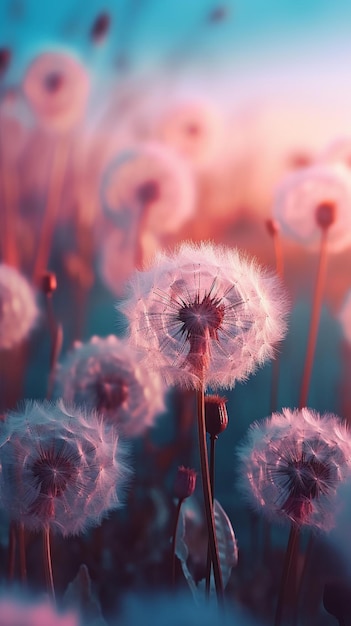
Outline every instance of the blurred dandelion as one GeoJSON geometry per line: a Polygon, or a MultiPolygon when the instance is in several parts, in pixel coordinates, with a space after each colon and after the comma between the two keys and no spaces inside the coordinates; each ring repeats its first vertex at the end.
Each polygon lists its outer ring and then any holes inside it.
{"type": "Polygon", "coordinates": [[[329,530],[334,525],[334,511],[333,504],[337,487],[344,480],[351,465],[351,435],[345,425],[337,416],[330,414],[320,414],[310,409],[292,410],[286,408],[280,413],[275,413],[261,423],[256,423],[251,426],[246,443],[242,444],[239,450],[241,469],[239,486],[243,494],[254,508],[276,521],[289,521],[298,526],[306,525],[323,530],[329,530]]]}
{"type": "Polygon", "coordinates": [[[275,204],[273,211],[276,219],[281,226],[283,232],[294,237],[303,243],[313,245],[319,242],[319,252],[318,267],[313,296],[310,325],[299,399],[299,408],[306,406],[308,399],[309,386],[312,372],[326,273],[328,252],[339,252],[351,245],[351,176],[344,165],[326,164],[317,164],[290,175],[283,182],[277,192],[275,204]]]}
{"type": "Polygon", "coordinates": [[[39,123],[44,125],[47,129],[58,132],[64,132],[73,128],[83,115],[89,94],[90,84],[89,75],[81,63],[72,54],[65,52],[50,52],[39,54],[29,66],[23,81],[23,91],[28,101],[38,118],[39,123]]]}
{"type": "Polygon", "coordinates": [[[344,165],[320,163],[312,166],[301,169],[286,176],[277,190],[273,210],[273,215],[282,228],[282,233],[293,238],[306,245],[315,246],[319,244],[323,227],[328,229],[328,252],[340,252],[351,245],[351,176],[344,165]]]}
{"type": "Polygon", "coordinates": [[[213,388],[234,386],[235,382],[244,380],[255,368],[274,356],[274,345],[283,338],[286,328],[287,303],[285,293],[278,279],[260,267],[252,260],[248,260],[236,250],[203,243],[198,245],[182,244],[177,252],[169,256],[159,252],[154,265],[148,272],[137,272],[130,286],[130,295],[121,306],[130,321],[130,329],[132,342],[145,350],[146,361],[151,369],[159,369],[169,383],[188,387],[201,388],[202,381],[213,388]]]}
{"type": "Polygon", "coordinates": [[[58,368],[56,377],[58,394],[70,403],[85,405],[91,409],[95,409],[106,419],[108,424],[114,424],[125,436],[130,437],[138,436],[153,425],[158,414],[164,410],[164,388],[158,375],[146,369],[140,361],[139,356],[126,341],[111,335],[105,338],[94,337],[88,342],[84,344],[76,342],[73,349],[58,368]]]}
{"type": "Polygon", "coordinates": [[[4,595],[0,599],[0,626],[80,626],[80,621],[76,614],[71,612],[62,614],[57,613],[52,604],[46,601],[36,602],[30,601],[27,599],[4,595]]]}
{"type": "Polygon", "coordinates": [[[9,349],[26,339],[30,332],[34,328],[39,316],[39,310],[36,301],[35,292],[25,277],[14,268],[4,264],[0,264],[0,349],[9,349]]]}
{"type": "Polygon", "coordinates": [[[41,272],[45,271],[51,250],[51,246],[63,191],[70,149],[69,135],[83,116],[89,94],[90,84],[89,75],[80,62],[71,54],[60,52],[45,52],[36,57],[29,67],[23,81],[23,91],[40,124],[46,129],[56,134],[52,164],[48,184],[46,208],[34,265],[34,278],[38,278],[41,272]]]}
{"type": "Polygon", "coordinates": [[[156,237],[176,231],[192,216],[194,211],[195,191],[193,179],[185,163],[174,153],[161,145],[155,144],[144,144],[133,150],[123,153],[107,168],[102,185],[102,201],[105,213],[119,227],[126,231],[132,239],[130,243],[135,251],[136,264],[140,266],[143,260],[142,237],[144,232],[152,232],[156,237]]]}
{"type": "Polygon", "coordinates": [[[222,138],[220,118],[210,106],[205,102],[190,101],[178,104],[172,107],[159,118],[155,130],[156,135],[165,143],[174,149],[191,163],[201,166],[207,163],[216,157],[222,138]]]}

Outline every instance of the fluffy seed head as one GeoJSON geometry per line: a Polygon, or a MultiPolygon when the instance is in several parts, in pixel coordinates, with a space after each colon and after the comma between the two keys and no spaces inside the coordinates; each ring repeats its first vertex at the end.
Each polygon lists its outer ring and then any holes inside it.
{"type": "Polygon", "coordinates": [[[332,414],[321,415],[310,409],[304,408],[300,410],[283,409],[282,413],[276,413],[262,422],[253,424],[249,431],[247,442],[242,445],[239,451],[241,466],[240,484],[241,490],[253,506],[276,521],[283,520],[290,521],[300,526],[306,524],[313,527],[327,530],[333,526],[333,500],[340,482],[344,480],[351,465],[351,435],[340,419],[332,414]]]}
{"type": "Polygon", "coordinates": [[[284,337],[286,326],[285,320],[287,311],[286,297],[278,279],[261,268],[253,261],[248,261],[236,250],[203,243],[199,245],[183,244],[173,255],[159,254],[156,258],[154,266],[147,272],[136,272],[130,286],[130,294],[121,308],[129,318],[132,341],[142,348],[149,368],[160,370],[168,383],[198,388],[203,375],[206,384],[215,387],[232,387],[236,381],[245,379],[255,368],[273,356],[275,343],[284,337]]]}
{"type": "Polygon", "coordinates": [[[83,404],[98,411],[108,423],[116,425],[119,431],[128,437],[139,436],[148,428],[153,425],[158,414],[164,410],[164,387],[159,376],[149,372],[141,362],[139,356],[126,341],[111,335],[106,338],[93,337],[90,341],[84,344],[77,342],[62,364],[58,369],[56,378],[58,394],[70,403],[83,404]]]}
{"type": "Polygon", "coordinates": [[[47,526],[65,536],[77,534],[89,527],[98,525],[105,514],[120,505],[119,495],[127,477],[130,472],[125,463],[125,453],[115,430],[108,430],[96,413],[68,407],[61,400],[55,403],[26,401],[21,410],[7,413],[0,435],[0,502],[12,519],[23,522],[28,529],[37,530],[47,526]]]}
{"type": "Polygon", "coordinates": [[[319,163],[290,174],[284,179],[277,190],[273,210],[274,217],[281,226],[282,232],[307,245],[316,246],[320,242],[321,230],[328,229],[328,245],[330,251],[338,252],[351,245],[351,175],[343,164],[319,163]]]}
{"type": "Polygon", "coordinates": [[[0,264],[0,349],[10,349],[25,339],[36,324],[39,314],[34,291],[24,276],[14,268],[4,264],[0,264]]]}

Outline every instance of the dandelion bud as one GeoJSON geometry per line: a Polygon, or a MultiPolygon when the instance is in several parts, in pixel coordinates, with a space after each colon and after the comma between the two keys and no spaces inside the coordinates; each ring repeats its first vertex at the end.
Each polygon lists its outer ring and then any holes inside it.
{"type": "Polygon", "coordinates": [[[274,219],[270,218],[271,219],[267,219],[266,222],[265,222],[268,233],[273,237],[277,234],[278,234],[280,229],[279,226],[278,222],[274,219]]]}
{"type": "Polygon", "coordinates": [[[91,29],[91,38],[95,43],[99,43],[107,36],[110,26],[111,19],[108,13],[103,12],[99,14],[95,20],[91,29]]]}
{"type": "Polygon", "coordinates": [[[315,215],[316,217],[317,224],[324,230],[328,229],[334,222],[336,217],[336,208],[335,203],[326,201],[327,202],[323,202],[317,206],[315,215]]]}
{"type": "Polygon", "coordinates": [[[228,8],[224,5],[218,5],[211,10],[208,16],[208,18],[209,22],[214,24],[217,23],[224,21],[228,16],[228,8]]]}
{"type": "Polygon", "coordinates": [[[174,490],[176,497],[182,500],[191,496],[194,492],[196,484],[196,473],[194,469],[187,468],[183,466],[179,466],[174,486],[174,490]]]}
{"type": "Polygon", "coordinates": [[[6,48],[0,48],[0,76],[6,71],[10,62],[11,58],[11,53],[10,49],[6,48]]]}
{"type": "Polygon", "coordinates": [[[205,397],[205,419],[206,431],[212,437],[216,437],[226,429],[228,424],[228,417],[226,405],[227,399],[218,395],[209,395],[205,397]]]}
{"type": "Polygon", "coordinates": [[[55,273],[51,272],[45,272],[42,277],[42,290],[45,295],[52,295],[52,294],[57,288],[57,281],[55,273]]]}

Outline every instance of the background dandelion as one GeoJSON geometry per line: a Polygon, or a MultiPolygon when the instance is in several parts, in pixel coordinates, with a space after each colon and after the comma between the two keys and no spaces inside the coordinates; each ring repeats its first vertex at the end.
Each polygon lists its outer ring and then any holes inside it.
{"type": "Polygon", "coordinates": [[[39,315],[39,309],[36,300],[35,292],[25,277],[14,268],[0,263],[0,349],[7,350],[11,348],[28,337],[29,334],[37,323],[39,315]]]}
{"type": "Polygon", "coordinates": [[[157,416],[165,409],[164,400],[165,390],[159,377],[144,367],[140,360],[140,355],[125,341],[111,335],[106,338],[93,337],[90,341],[84,344],[77,342],[72,350],[58,368],[56,377],[57,395],[62,397],[70,404],[84,405],[102,415],[108,424],[116,426],[119,432],[128,437],[139,436],[154,424],[157,416]]]}

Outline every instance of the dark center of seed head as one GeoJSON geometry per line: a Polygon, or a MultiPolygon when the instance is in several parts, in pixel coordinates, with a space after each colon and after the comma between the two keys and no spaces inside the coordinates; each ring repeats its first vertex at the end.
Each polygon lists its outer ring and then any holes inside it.
{"type": "Polygon", "coordinates": [[[57,92],[61,87],[64,79],[62,74],[58,71],[54,71],[50,73],[44,78],[44,84],[45,88],[48,92],[53,94],[57,92]]]}
{"type": "Polygon", "coordinates": [[[185,129],[186,134],[194,137],[199,135],[200,134],[200,130],[199,126],[195,123],[193,122],[189,122],[191,123],[186,124],[185,129]]]}
{"type": "Polygon", "coordinates": [[[96,387],[96,407],[98,411],[105,411],[116,410],[128,399],[128,388],[123,379],[119,378],[113,378],[111,377],[97,382],[96,387]]]}
{"type": "Polygon", "coordinates": [[[220,304],[220,300],[209,296],[205,295],[201,302],[197,300],[190,304],[185,304],[180,310],[178,314],[178,320],[183,323],[182,332],[190,340],[196,337],[200,338],[208,334],[210,338],[218,339],[218,331],[221,326],[224,316],[224,305],[220,304]]]}
{"type": "Polygon", "coordinates": [[[336,206],[334,202],[326,201],[319,204],[316,208],[315,216],[318,226],[322,229],[328,229],[334,222],[336,218],[336,206]]]}
{"type": "Polygon", "coordinates": [[[293,517],[297,521],[303,521],[302,517],[310,513],[311,509],[311,501],[318,498],[324,491],[321,485],[330,479],[330,467],[314,458],[310,460],[298,459],[290,463],[284,472],[286,476],[289,495],[281,509],[293,517]]]}
{"type": "Polygon", "coordinates": [[[57,452],[49,451],[33,463],[31,470],[33,475],[37,480],[38,485],[40,488],[40,494],[51,497],[57,497],[62,495],[70,481],[75,477],[77,472],[76,467],[73,463],[63,452],[57,452]]]}
{"type": "Polygon", "coordinates": [[[136,198],[139,203],[143,206],[145,206],[157,201],[160,197],[160,184],[155,180],[151,179],[142,183],[137,187],[136,194],[136,198]]]}

